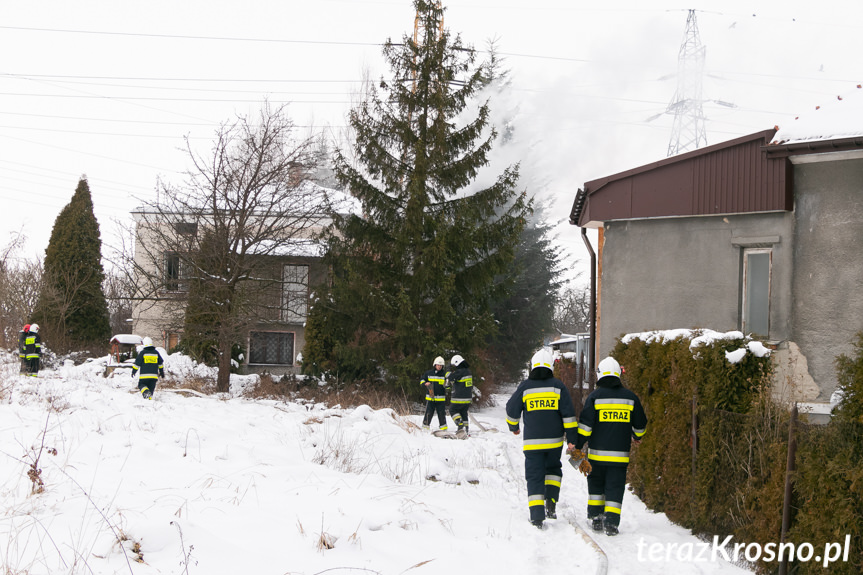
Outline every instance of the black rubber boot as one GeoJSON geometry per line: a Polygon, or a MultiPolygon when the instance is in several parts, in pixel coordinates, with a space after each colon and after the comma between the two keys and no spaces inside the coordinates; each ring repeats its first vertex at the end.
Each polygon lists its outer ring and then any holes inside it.
{"type": "Polygon", "coordinates": [[[541,530],[543,529],[543,521],[541,520],[532,520],[534,519],[530,520],[530,523],[536,527],[541,530]]]}
{"type": "Polygon", "coordinates": [[[542,529],[543,523],[545,516],[545,508],[537,505],[533,505],[535,506],[530,506],[529,510],[530,520],[531,524],[540,529],[542,529]]]}

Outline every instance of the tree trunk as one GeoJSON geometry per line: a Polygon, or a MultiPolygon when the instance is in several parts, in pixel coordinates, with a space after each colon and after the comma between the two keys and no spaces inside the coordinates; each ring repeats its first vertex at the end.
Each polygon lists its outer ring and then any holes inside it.
{"type": "Polygon", "coordinates": [[[219,353],[218,370],[216,386],[217,392],[226,393],[229,391],[229,385],[231,362],[231,349],[232,345],[230,340],[226,340],[219,343],[219,353]]]}

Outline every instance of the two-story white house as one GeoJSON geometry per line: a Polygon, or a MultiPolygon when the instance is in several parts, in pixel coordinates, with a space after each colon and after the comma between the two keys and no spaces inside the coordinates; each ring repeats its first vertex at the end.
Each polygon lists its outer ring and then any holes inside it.
{"type": "MultiPolygon", "coordinates": [[[[319,214],[304,222],[302,230],[256,243],[250,256],[255,258],[255,277],[244,283],[246,321],[241,326],[242,372],[298,373],[305,340],[305,324],[313,288],[328,281],[329,271],[322,261],[324,246],[316,239],[319,232],[331,223],[328,210],[335,206],[340,213],[357,209],[357,203],[342,192],[322,189],[322,195],[326,200],[319,214]]],[[[132,329],[135,334],[151,337],[155,343],[170,351],[182,340],[190,286],[189,259],[185,255],[197,246],[202,232],[213,224],[206,213],[189,214],[169,213],[159,210],[139,208],[132,212],[135,223],[135,264],[141,296],[135,304],[132,315],[132,329]]]]}

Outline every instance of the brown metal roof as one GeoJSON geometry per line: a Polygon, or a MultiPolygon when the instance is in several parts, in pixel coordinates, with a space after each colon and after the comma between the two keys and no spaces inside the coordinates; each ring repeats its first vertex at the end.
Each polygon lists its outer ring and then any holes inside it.
{"type": "Polygon", "coordinates": [[[771,140],[776,130],[767,130],[662,160],[623,172],[588,182],[576,197],[570,219],[571,223],[594,228],[604,221],[628,219],[727,214],[772,211],[790,211],[793,207],[791,164],[786,157],[771,157],[765,151],[765,147],[771,140]]]}

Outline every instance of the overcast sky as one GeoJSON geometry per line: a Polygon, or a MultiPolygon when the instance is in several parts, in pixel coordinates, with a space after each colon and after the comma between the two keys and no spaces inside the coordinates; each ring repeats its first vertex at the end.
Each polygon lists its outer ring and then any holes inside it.
{"type": "MultiPolygon", "coordinates": [[[[414,10],[409,0],[154,1],[143,3],[82,1],[20,2],[0,0],[0,54],[0,199],[3,205],[0,245],[7,244],[12,233],[23,230],[29,239],[24,257],[43,255],[56,215],[69,200],[82,173],[88,177],[104,242],[113,242],[114,220],[129,220],[128,211],[153,194],[156,178],[178,183],[188,162],[180,150],[185,134],[205,153],[219,123],[260,108],[260,101],[287,102],[295,123],[339,138],[346,114],[365,74],[375,78],[389,75],[380,55],[381,42],[413,31],[414,10]]],[[[512,77],[512,91],[492,102],[493,112],[514,118],[516,144],[493,155],[492,172],[520,160],[525,188],[551,200],[561,247],[583,262],[573,269],[584,270],[585,253],[578,229],[565,223],[575,192],[584,182],[666,157],[673,117],[665,112],[677,89],[677,62],[689,8],[695,9],[701,40],[707,54],[702,96],[709,145],[774,127],[854,89],[863,79],[859,55],[859,24],[863,19],[863,3],[858,0],[739,2],[694,1],[685,5],[663,1],[607,2],[593,10],[571,0],[446,0],[445,26],[481,51],[493,37],[512,77]]]]}

